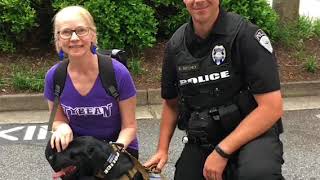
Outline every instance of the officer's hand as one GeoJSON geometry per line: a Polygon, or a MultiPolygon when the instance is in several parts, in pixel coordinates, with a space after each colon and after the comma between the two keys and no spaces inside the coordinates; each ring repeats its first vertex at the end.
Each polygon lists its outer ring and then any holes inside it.
{"type": "Polygon", "coordinates": [[[73,133],[69,125],[65,123],[62,123],[64,124],[60,124],[57,128],[56,131],[54,131],[51,137],[50,143],[51,145],[51,149],[56,148],[57,152],[60,152],[66,148],[67,148],[68,144],[73,140],[73,133]]]}
{"type": "Polygon", "coordinates": [[[227,164],[228,160],[228,159],[222,157],[215,151],[213,151],[207,158],[204,165],[203,174],[206,180],[223,180],[222,177],[223,172],[227,164]]]}
{"type": "Polygon", "coordinates": [[[144,164],[145,167],[150,168],[152,166],[156,165],[156,171],[161,172],[162,169],[166,163],[168,159],[168,152],[164,151],[157,150],[159,151],[154,155],[146,162],[144,164]]]}

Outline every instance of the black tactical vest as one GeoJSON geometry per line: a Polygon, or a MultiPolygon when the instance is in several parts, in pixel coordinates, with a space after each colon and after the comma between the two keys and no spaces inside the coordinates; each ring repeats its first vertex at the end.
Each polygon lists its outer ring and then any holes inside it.
{"type": "Polygon", "coordinates": [[[182,25],[175,33],[170,40],[171,46],[175,55],[175,59],[178,82],[178,87],[181,96],[189,108],[194,110],[212,107],[215,106],[220,106],[228,103],[232,103],[233,97],[240,92],[244,85],[240,71],[233,66],[231,56],[233,42],[239,31],[244,20],[238,15],[231,13],[226,13],[225,19],[230,23],[226,23],[227,31],[226,35],[217,35],[212,46],[211,51],[205,56],[201,58],[193,57],[187,49],[186,44],[185,35],[184,35],[187,24],[182,25]]]}

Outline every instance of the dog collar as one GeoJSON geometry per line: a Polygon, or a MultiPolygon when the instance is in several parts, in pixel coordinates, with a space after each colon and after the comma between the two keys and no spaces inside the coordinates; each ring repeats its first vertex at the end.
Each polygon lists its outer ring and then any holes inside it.
{"type": "Polygon", "coordinates": [[[108,165],[107,166],[104,171],[105,175],[106,173],[107,175],[112,168],[117,162],[119,158],[120,154],[119,152],[116,152],[112,154],[111,153],[107,160],[108,165]]]}

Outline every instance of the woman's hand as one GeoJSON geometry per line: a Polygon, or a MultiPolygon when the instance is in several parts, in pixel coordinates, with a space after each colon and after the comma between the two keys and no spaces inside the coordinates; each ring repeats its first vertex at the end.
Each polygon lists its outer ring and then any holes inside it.
{"type": "Polygon", "coordinates": [[[70,127],[67,123],[63,123],[59,125],[53,133],[51,137],[50,144],[51,142],[51,149],[56,148],[57,152],[61,152],[62,150],[66,149],[68,145],[73,139],[73,133],[70,127]]]}

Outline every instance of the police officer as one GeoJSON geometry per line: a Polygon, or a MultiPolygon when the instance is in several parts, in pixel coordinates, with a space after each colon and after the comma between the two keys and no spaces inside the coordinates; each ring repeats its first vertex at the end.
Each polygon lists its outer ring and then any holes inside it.
{"type": "Polygon", "coordinates": [[[183,139],[185,145],[181,155],[176,164],[175,179],[182,180],[194,180],[209,179],[220,180],[224,179],[233,180],[274,180],[283,179],[281,170],[283,149],[279,136],[282,131],[282,126],[280,118],[283,112],[279,78],[277,70],[277,64],[272,46],[268,37],[263,31],[237,14],[225,12],[220,6],[219,0],[184,0],[187,9],[192,17],[190,21],[179,28],[168,42],[166,47],[162,71],[162,86],[163,107],[160,137],[157,153],[146,162],[145,166],[157,165],[157,169],[161,170],[167,161],[170,141],[176,126],[186,131],[186,135],[183,139]]]}

